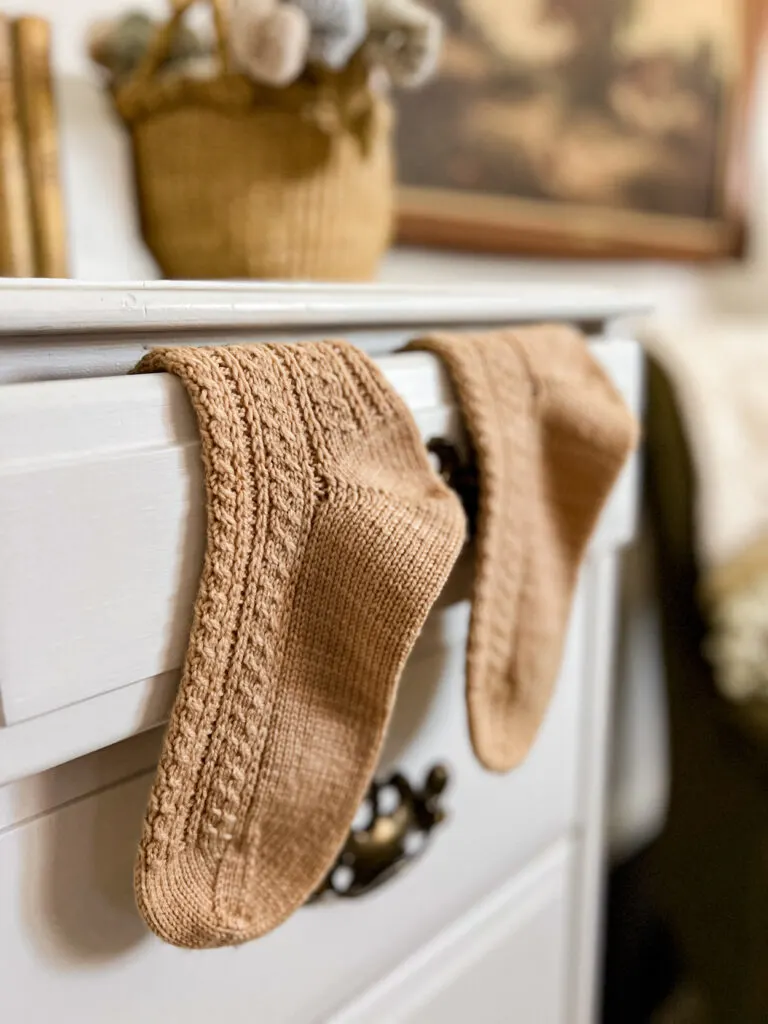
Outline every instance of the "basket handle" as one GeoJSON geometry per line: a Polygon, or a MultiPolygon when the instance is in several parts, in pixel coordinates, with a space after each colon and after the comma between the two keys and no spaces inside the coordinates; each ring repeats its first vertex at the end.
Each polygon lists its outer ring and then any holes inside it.
{"type": "MultiPolygon", "coordinates": [[[[169,0],[172,10],[169,19],[159,27],[151,43],[145,56],[134,73],[124,87],[131,91],[149,82],[170,54],[176,29],[186,13],[198,0],[169,0]]],[[[212,10],[215,32],[216,52],[225,74],[229,72],[229,56],[227,39],[228,33],[227,15],[225,11],[225,0],[204,0],[212,10]]]]}

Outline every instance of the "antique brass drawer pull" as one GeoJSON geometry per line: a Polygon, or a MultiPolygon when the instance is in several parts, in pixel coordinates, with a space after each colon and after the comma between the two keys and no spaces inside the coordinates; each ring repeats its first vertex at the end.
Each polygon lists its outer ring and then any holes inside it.
{"type": "Polygon", "coordinates": [[[312,898],[312,902],[334,896],[342,898],[358,898],[377,888],[415,860],[424,850],[434,828],[445,820],[446,814],[439,801],[449,781],[447,768],[439,763],[430,770],[421,789],[414,789],[401,773],[395,773],[383,782],[374,782],[370,788],[363,808],[370,811],[370,820],[358,828],[353,827],[343,849],[322,885],[312,898]]]}
{"type": "Polygon", "coordinates": [[[473,454],[465,461],[455,444],[439,436],[427,442],[427,450],[434,458],[437,470],[445,482],[458,494],[467,516],[470,536],[474,535],[477,520],[479,497],[477,472],[473,454]]]}

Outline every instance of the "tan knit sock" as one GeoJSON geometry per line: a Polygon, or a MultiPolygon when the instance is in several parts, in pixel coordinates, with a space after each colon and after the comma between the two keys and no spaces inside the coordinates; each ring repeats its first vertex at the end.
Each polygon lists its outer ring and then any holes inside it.
{"type": "Polygon", "coordinates": [[[443,357],[453,382],[478,463],[480,495],[473,604],[467,659],[467,698],[471,737],[478,759],[489,769],[503,772],[516,766],[526,756],[545,714],[559,669],[578,568],[603,505],[637,437],[637,424],[577,331],[563,326],[545,326],[475,335],[439,335],[415,341],[408,347],[429,350],[443,357]]]}
{"type": "Polygon", "coordinates": [[[411,414],[368,358],[346,343],[326,342],[305,345],[161,349],[142,359],[138,372],[171,371],[183,380],[198,418],[207,489],[208,517],[207,549],[184,670],[148,807],[135,873],[136,901],[147,923],[161,937],[181,947],[208,947],[238,943],[267,933],[297,909],[319,884],[340,849],[373,772],[403,664],[464,542],[464,517],[459,502],[432,471],[411,414]]]}

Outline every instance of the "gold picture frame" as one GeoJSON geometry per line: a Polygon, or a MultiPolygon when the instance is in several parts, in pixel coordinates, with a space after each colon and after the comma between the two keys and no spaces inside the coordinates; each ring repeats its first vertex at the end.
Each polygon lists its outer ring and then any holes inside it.
{"type": "Polygon", "coordinates": [[[745,250],[744,171],[746,116],[765,11],[763,0],[556,0],[433,0],[447,23],[442,73],[420,93],[409,95],[399,111],[398,152],[400,169],[399,240],[407,243],[536,255],[703,260],[739,256],[745,250]]]}

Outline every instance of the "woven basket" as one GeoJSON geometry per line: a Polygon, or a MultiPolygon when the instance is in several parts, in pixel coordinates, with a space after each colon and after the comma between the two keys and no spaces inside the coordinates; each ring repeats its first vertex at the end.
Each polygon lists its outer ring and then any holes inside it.
{"type": "Polygon", "coordinates": [[[283,89],[266,88],[228,71],[225,16],[220,0],[207,0],[214,10],[222,72],[214,79],[184,78],[162,70],[178,21],[194,0],[176,0],[174,13],[160,31],[142,67],[114,94],[118,111],[131,130],[144,237],[165,275],[177,278],[235,278],[341,280],[370,280],[390,239],[393,209],[392,111],[388,103],[369,89],[363,61],[355,60],[340,74],[310,68],[298,83],[283,89]]]}

